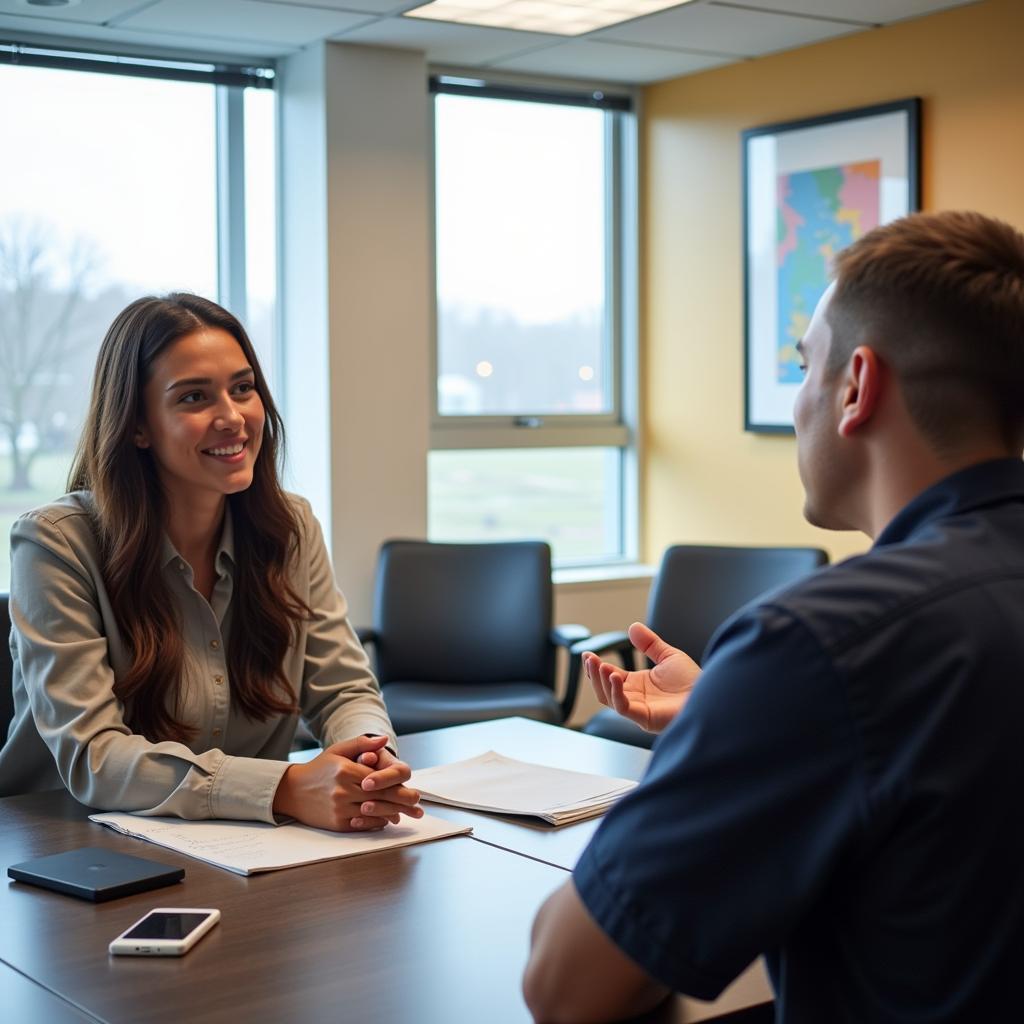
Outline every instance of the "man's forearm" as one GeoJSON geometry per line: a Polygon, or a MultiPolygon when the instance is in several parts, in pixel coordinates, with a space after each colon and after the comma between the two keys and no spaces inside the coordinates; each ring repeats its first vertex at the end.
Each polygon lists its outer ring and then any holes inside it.
{"type": "Polygon", "coordinates": [[[579,897],[572,882],[568,881],[545,901],[535,919],[531,937],[531,953],[523,981],[524,998],[536,1020],[548,1024],[613,1021],[636,1015],[652,1008],[664,999],[669,991],[619,950],[590,917],[579,897]]]}

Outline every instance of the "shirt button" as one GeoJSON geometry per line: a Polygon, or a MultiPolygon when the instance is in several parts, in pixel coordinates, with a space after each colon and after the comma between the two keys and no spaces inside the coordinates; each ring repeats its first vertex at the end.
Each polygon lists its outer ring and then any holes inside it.
{"type": "Polygon", "coordinates": [[[213,677],[215,684],[223,684],[223,676],[219,674],[213,677]]]}
{"type": "Polygon", "coordinates": [[[212,735],[214,736],[218,736],[222,733],[220,728],[214,728],[212,731],[212,735]]]}
{"type": "Polygon", "coordinates": [[[184,562],[179,560],[177,564],[177,566],[180,571],[184,571],[186,567],[184,562]]]}
{"type": "Polygon", "coordinates": [[[210,645],[211,649],[215,650],[219,649],[220,645],[218,639],[210,640],[210,645]]]}

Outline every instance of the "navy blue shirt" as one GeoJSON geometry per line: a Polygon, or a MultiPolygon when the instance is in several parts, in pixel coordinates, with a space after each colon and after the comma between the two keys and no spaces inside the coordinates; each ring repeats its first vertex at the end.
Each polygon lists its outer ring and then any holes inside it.
{"type": "Polygon", "coordinates": [[[712,999],[759,954],[766,954],[777,997],[778,1019],[786,1024],[1024,1021],[1024,875],[1024,462],[1010,458],[981,464],[952,475],[921,494],[897,515],[867,554],[840,563],[750,605],[724,625],[709,644],[702,674],[686,706],[656,743],[645,781],[610,812],[574,871],[575,886],[592,916],[617,945],[659,981],[693,996],[712,999]]]}

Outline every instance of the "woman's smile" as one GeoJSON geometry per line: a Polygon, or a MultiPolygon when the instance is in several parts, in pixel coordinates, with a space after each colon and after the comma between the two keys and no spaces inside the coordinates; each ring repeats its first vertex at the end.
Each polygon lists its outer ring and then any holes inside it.
{"type": "Polygon", "coordinates": [[[246,447],[248,442],[247,437],[235,442],[223,443],[203,449],[202,453],[219,461],[231,464],[235,464],[244,461],[246,447]]]}

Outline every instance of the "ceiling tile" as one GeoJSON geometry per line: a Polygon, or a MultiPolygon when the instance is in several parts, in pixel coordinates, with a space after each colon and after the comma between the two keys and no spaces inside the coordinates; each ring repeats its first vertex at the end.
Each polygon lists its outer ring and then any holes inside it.
{"type": "Polygon", "coordinates": [[[524,55],[494,62],[496,68],[540,74],[636,84],[646,84],[731,63],[734,58],[689,53],[667,49],[585,40],[575,40],[524,55]]]}
{"type": "MultiPolygon", "coordinates": [[[[857,0],[856,4],[848,0],[735,0],[739,6],[783,13],[808,15],[825,18],[829,17],[868,24],[881,24],[924,15],[978,1],[974,0],[857,0]]],[[[712,6],[718,6],[717,0],[711,0],[712,6]]]]}
{"type": "Polygon", "coordinates": [[[368,14],[385,15],[401,12],[423,4],[427,0],[251,0],[251,2],[260,2],[272,5],[277,4],[281,5],[344,11],[368,14]]]}
{"type": "Polygon", "coordinates": [[[756,56],[820,41],[860,30],[855,26],[828,21],[725,7],[689,4],[665,12],[651,15],[592,34],[587,38],[667,46],[684,49],[742,56],[756,56]]]}
{"type": "Polygon", "coordinates": [[[134,31],[123,26],[88,25],[53,19],[36,19],[13,17],[0,14],[0,32],[33,45],[44,45],[50,37],[56,45],[96,44],[96,51],[101,52],[111,49],[149,54],[160,54],[164,51],[186,55],[198,59],[241,58],[257,62],[296,53],[299,47],[207,37],[176,33],[134,31]]]}
{"type": "Polygon", "coordinates": [[[159,2],[119,21],[118,25],[137,30],[181,33],[195,36],[295,46],[302,46],[366,21],[366,15],[325,9],[285,4],[271,4],[249,0],[216,0],[215,4],[206,0],[161,0],[159,2]]]}
{"type": "MultiPolygon", "coordinates": [[[[146,0],[83,0],[74,6],[60,7],[30,6],[17,0],[0,0],[0,13],[35,18],[45,21],[58,20],[99,25],[114,17],[139,8],[146,0]]],[[[44,32],[50,29],[39,29],[44,32]]]]}
{"type": "Polygon", "coordinates": [[[407,18],[394,18],[381,20],[360,28],[331,37],[341,42],[397,47],[424,51],[430,62],[473,66],[518,54],[540,44],[560,42],[563,37],[535,33],[477,27],[407,18]]]}

